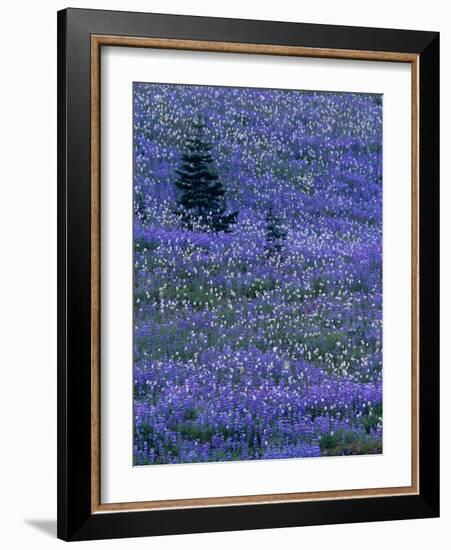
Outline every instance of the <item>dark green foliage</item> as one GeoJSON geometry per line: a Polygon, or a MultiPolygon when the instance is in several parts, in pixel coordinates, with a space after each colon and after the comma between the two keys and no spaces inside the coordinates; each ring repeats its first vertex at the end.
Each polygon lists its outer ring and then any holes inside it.
{"type": "Polygon", "coordinates": [[[268,256],[272,256],[281,252],[283,247],[283,244],[286,238],[287,234],[282,222],[282,219],[274,213],[272,205],[268,209],[265,219],[266,225],[266,238],[265,251],[268,256]]]}
{"type": "Polygon", "coordinates": [[[362,417],[362,423],[365,429],[366,433],[370,434],[372,430],[375,430],[379,422],[379,420],[382,416],[382,404],[378,404],[374,409],[367,410],[366,413],[362,417]]]}
{"type": "Polygon", "coordinates": [[[149,212],[145,193],[141,190],[135,190],[134,197],[134,211],[135,217],[139,219],[141,223],[145,225],[149,218],[149,212]]]}
{"type": "Polygon", "coordinates": [[[212,147],[205,138],[205,126],[200,116],[193,125],[193,135],[186,140],[186,150],[182,155],[180,166],[176,171],[178,177],[174,183],[178,191],[178,208],[176,212],[179,216],[185,229],[193,229],[208,230],[230,232],[231,226],[236,223],[238,212],[226,213],[225,190],[213,165],[213,159],[210,152],[212,147]]]}
{"type": "Polygon", "coordinates": [[[338,430],[334,433],[321,435],[319,443],[322,456],[344,456],[364,454],[380,454],[382,451],[382,440],[375,440],[365,435],[352,432],[347,432],[343,430],[338,430]]]}

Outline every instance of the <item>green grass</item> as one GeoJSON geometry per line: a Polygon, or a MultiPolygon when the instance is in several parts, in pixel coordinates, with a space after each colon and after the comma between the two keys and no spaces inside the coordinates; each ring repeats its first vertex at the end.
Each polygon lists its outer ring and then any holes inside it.
{"type": "Polygon", "coordinates": [[[342,456],[366,454],[380,454],[382,451],[382,440],[373,441],[365,435],[359,434],[355,432],[347,432],[343,430],[337,430],[335,433],[331,434],[322,435],[319,442],[320,449],[323,456],[342,456]]]}

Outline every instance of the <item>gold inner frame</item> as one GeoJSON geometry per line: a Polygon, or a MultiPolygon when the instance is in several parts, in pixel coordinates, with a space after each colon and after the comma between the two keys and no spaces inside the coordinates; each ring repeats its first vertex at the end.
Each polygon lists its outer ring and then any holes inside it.
{"type": "Polygon", "coordinates": [[[259,504],[352,498],[395,496],[419,494],[419,201],[419,55],[405,53],[350,50],[255,44],[101,35],[91,35],[91,42],[91,513],[100,513],[139,510],[156,510],[180,508],[194,508],[215,506],[259,504]],[[411,121],[412,125],[411,146],[411,222],[412,248],[411,252],[412,358],[412,380],[411,397],[412,407],[411,430],[411,445],[412,477],[410,486],[309,492],[199,498],[134,502],[101,503],[100,476],[100,264],[100,206],[101,186],[100,163],[100,94],[101,70],[100,63],[102,46],[132,47],[200,51],[324,58],[380,61],[409,63],[411,67],[411,121]]]}

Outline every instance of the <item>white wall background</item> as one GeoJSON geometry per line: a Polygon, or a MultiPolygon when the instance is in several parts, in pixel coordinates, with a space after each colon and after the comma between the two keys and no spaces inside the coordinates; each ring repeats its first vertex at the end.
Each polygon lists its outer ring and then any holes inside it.
{"type": "MultiPolygon", "coordinates": [[[[3,548],[52,548],[62,544],[56,537],[56,11],[67,6],[63,1],[51,0],[41,3],[26,0],[19,3],[7,3],[2,8],[0,111],[0,246],[3,260],[0,272],[0,422],[1,436],[0,467],[0,538],[3,548]]],[[[448,343],[451,332],[450,299],[451,261],[451,218],[447,206],[451,205],[450,176],[451,19],[445,2],[439,0],[400,2],[385,0],[370,3],[359,0],[308,2],[262,0],[215,2],[211,0],[83,1],[71,0],[71,7],[112,9],[349,25],[435,30],[442,32],[442,146],[442,435],[442,515],[441,519],[195,535],[83,543],[83,547],[143,548],[151,543],[155,549],[260,548],[326,548],[370,550],[401,545],[410,549],[443,548],[451,533],[450,465],[451,461],[451,400],[449,396],[451,355],[448,343]]]]}

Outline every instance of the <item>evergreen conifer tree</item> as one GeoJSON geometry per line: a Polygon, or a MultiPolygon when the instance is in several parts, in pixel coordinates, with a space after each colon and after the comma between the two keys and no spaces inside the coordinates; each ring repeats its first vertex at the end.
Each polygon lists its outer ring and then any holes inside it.
{"type": "Polygon", "coordinates": [[[193,134],[187,139],[185,151],[182,155],[180,167],[176,170],[177,178],[174,183],[178,191],[178,207],[176,211],[185,227],[191,229],[208,230],[230,232],[231,226],[236,222],[238,212],[226,213],[225,189],[213,165],[213,159],[210,152],[213,146],[205,139],[205,125],[199,116],[193,125],[193,134]]]}
{"type": "Polygon", "coordinates": [[[283,245],[287,235],[287,231],[285,229],[281,218],[275,214],[272,205],[270,205],[265,217],[266,227],[266,236],[265,251],[268,256],[272,256],[278,254],[282,251],[283,245]]]}

